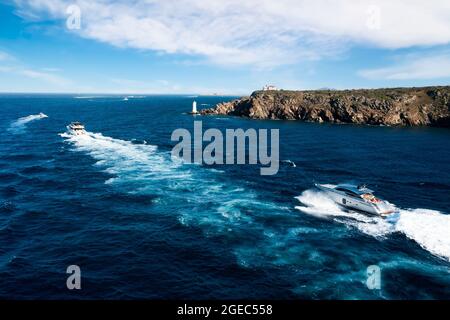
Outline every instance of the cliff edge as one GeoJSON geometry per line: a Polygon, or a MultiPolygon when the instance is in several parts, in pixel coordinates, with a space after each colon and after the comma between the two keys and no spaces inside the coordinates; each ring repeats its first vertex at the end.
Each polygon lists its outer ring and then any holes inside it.
{"type": "Polygon", "coordinates": [[[249,97],[245,97],[229,102],[219,104],[213,108],[200,111],[202,115],[229,115],[260,119],[298,120],[318,122],[345,123],[397,126],[429,126],[450,127],[450,86],[438,87],[346,90],[341,91],[333,90],[301,91],[255,91],[249,97]]]}

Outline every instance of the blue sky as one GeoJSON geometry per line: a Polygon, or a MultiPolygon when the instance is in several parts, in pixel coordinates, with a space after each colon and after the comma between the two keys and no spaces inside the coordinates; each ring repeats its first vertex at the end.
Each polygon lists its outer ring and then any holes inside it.
{"type": "Polygon", "coordinates": [[[450,84],[450,4],[446,1],[362,1],[242,0],[177,0],[116,0],[86,1],[48,0],[0,1],[0,92],[118,93],[141,94],[167,93],[224,94],[247,94],[269,83],[285,89],[352,88],[365,88],[407,86],[445,85],[450,84]]]}

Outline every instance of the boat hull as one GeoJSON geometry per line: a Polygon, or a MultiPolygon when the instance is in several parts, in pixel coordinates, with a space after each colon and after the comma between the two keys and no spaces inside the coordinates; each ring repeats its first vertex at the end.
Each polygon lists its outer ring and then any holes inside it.
{"type": "Polygon", "coordinates": [[[352,197],[348,195],[344,192],[336,190],[331,186],[316,184],[317,188],[325,192],[330,199],[331,199],[337,204],[347,209],[355,210],[364,212],[375,215],[381,215],[383,216],[388,215],[394,212],[393,207],[383,201],[377,204],[370,203],[361,198],[352,197]]]}
{"type": "Polygon", "coordinates": [[[84,129],[82,130],[75,130],[71,128],[68,126],[67,128],[67,132],[72,135],[85,135],[87,133],[84,129]]]}

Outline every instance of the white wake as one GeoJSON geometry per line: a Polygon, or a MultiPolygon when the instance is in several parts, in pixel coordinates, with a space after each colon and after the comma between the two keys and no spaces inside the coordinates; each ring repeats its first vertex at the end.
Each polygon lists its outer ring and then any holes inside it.
{"type": "Polygon", "coordinates": [[[159,197],[158,202],[161,201],[168,205],[179,203],[186,203],[177,210],[179,221],[184,225],[200,225],[209,230],[229,231],[242,225],[252,223],[252,218],[246,212],[258,213],[262,208],[274,209],[271,204],[258,200],[256,195],[223,181],[222,173],[212,170],[197,170],[197,165],[184,165],[182,161],[172,161],[169,152],[160,152],[156,146],[146,143],[138,144],[134,141],[129,141],[107,137],[99,133],[88,132],[82,135],[74,135],[67,133],[59,134],[74,146],[74,151],[85,152],[98,162],[94,164],[112,176],[105,183],[117,186],[124,192],[155,195],[159,197]]]}
{"type": "Polygon", "coordinates": [[[13,133],[22,133],[25,131],[26,127],[27,124],[34,121],[39,120],[46,118],[48,118],[48,116],[43,113],[38,113],[40,114],[25,116],[27,117],[22,117],[11,123],[11,124],[8,130],[13,133]]]}
{"type": "MultiPolygon", "coordinates": [[[[230,232],[239,228],[240,232],[248,232],[250,227],[253,230],[264,230],[264,226],[255,221],[256,216],[271,214],[275,215],[285,211],[273,204],[262,201],[253,193],[222,181],[221,176],[190,166],[184,166],[181,162],[171,161],[169,154],[158,151],[157,146],[146,144],[137,144],[130,141],[111,138],[98,133],[88,133],[84,135],[60,134],[74,145],[76,151],[85,152],[98,162],[94,164],[113,176],[104,183],[119,185],[124,192],[159,194],[161,200],[168,204],[176,202],[185,202],[185,209],[178,209],[179,219],[184,226],[194,224],[205,228],[207,233],[211,231],[230,232]]],[[[297,198],[302,204],[295,208],[310,215],[335,221],[357,229],[366,234],[379,238],[383,238],[394,232],[400,232],[433,254],[450,261],[450,216],[434,211],[423,209],[399,210],[396,222],[392,223],[376,216],[369,216],[362,213],[344,211],[320,191],[306,190],[297,198]]]]}
{"type": "Polygon", "coordinates": [[[450,261],[450,215],[444,214],[438,211],[423,209],[403,209],[397,208],[398,212],[393,220],[389,221],[377,216],[370,216],[362,213],[350,211],[345,211],[332,200],[326,196],[325,192],[310,190],[306,190],[300,196],[296,197],[302,205],[295,208],[305,213],[321,218],[328,219],[356,228],[366,234],[376,237],[384,237],[392,233],[397,232],[403,233],[407,237],[417,243],[424,249],[435,255],[450,261]]]}
{"type": "Polygon", "coordinates": [[[80,135],[74,135],[67,133],[59,134],[75,146],[77,151],[86,152],[97,161],[96,165],[105,168],[105,171],[116,177],[105,182],[109,183],[118,179],[126,181],[133,180],[142,180],[148,178],[156,179],[161,178],[173,178],[174,172],[171,170],[178,165],[175,163],[168,163],[164,158],[162,154],[157,153],[157,147],[146,143],[142,143],[138,144],[132,141],[111,138],[98,133],[87,132],[86,134],[80,135]]]}

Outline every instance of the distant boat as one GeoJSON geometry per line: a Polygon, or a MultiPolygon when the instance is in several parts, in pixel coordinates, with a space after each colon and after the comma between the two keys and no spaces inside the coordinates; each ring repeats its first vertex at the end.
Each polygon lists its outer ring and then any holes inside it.
{"type": "Polygon", "coordinates": [[[192,110],[189,114],[195,115],[200,113],[197,111],[197,102],[195,101],[193,101],[192,110]]]}
{"type": "Polygon", "coordinates": [[[82,135],[86,134],[85,128],[83,124],[79,122],[71,122],[67,127],[69,133],[75,135],[82,135]]]}
{"type": "Polygon", "coordinates": [[[126,97],[122,100],[124,101],[128,101],[129,100],[128,97],[126,97]]]}

